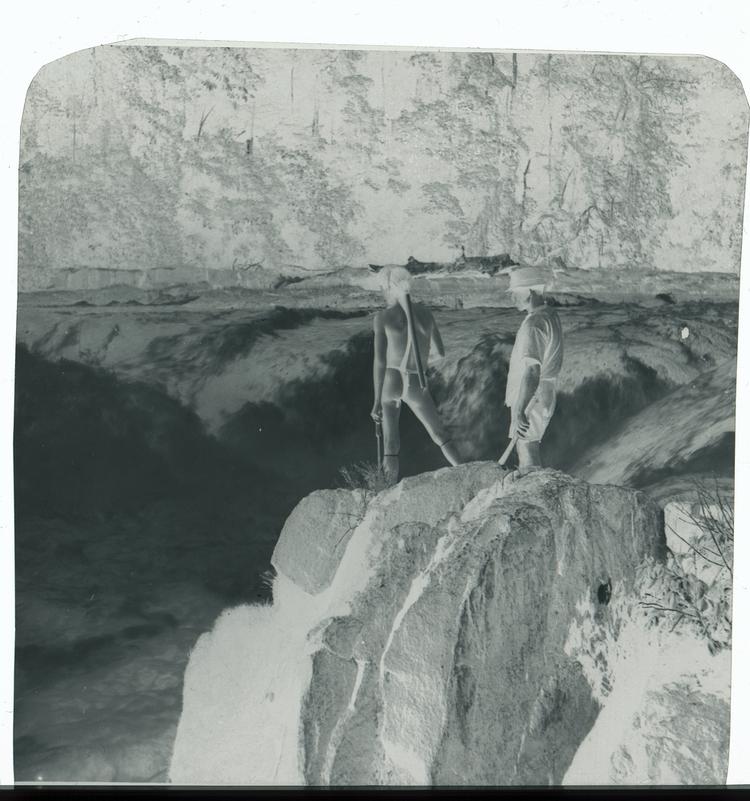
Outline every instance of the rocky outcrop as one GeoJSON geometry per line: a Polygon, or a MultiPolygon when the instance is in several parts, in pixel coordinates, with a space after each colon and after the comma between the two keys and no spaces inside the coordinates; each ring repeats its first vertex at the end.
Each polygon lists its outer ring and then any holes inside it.
{"type": "Polygon", "coordinates": [[[367,501],[365,491],[348,491],[344,489],[314,492],[302,500],[295,508],[287,520],[273,554],[272,565],[278,574],[283,574],[307,593],[317,594],[330,585],[354,528],[362,521],[367,501]]]}
{"type": "MultiPolygon", "coordinates": [[[[600,653],[607,653],[609,679],[601,686],[608,691],[600,698],[603,706],[594,726],[579,748],[564,778],[564,783],[574,785],[602,784],[607,785],[715,785],[726,783],[729,745],[729,691],[731,655],[727,649],[712,657],[702,639],[683,632],[669,632],[671,621],[659,631],[647,630],[635,620],[621,621],[616,640],[606,635],[599,639],[600,653]]],[[[568,647],[586,666],[587,674],[596,687],[598,678],[605,681],[605,667],[588,661],[579,649],[579,642],[568,647]]]]}
{"type": "Polygon", "coordinates": [[[710,474],[721,468],[731,475],[734,460],[733,445],[724,449],[725,453],[715,453],[724,439],[733,442],[735,424],[736,360],[731,358],[676,389],[665,397],[649,405],[624,423],[612,437],[583,454],[573,468],[574,473],[590,481],[624,484],[645,487],[682,473],[691,473],[697,467],[710,474]],[[679,425],[665,425],[665,420],[679,420],[679,425]]]}
{"type": "MultiPolygon", "coordinates": [[[[712,785],[725,783],[728,768],[731,658],[729,612],[732,574],[704,549],[709,527],[701,520],[706,513],[716,523],[722,519],[718,508],[705,505],[705,496],[699,505],[687,498],[665,505],[665,515],[668,558],[665,565],[640,565],[633,594],[615,589],[607,618],[602,618],[592,603],[579,605],[564,650],[579,662],[602,709],[595,724],[579,748],[563,780],[572,785],[599,784],[671,784],[712,785]]],[[[731,547],[714,524],[711,538],[731,566],[731,547]]]]}
{"type": "Polygon", "coordinates": [[[602,701],[568,639],[582,608],[593,608],[593,620],[605,622],[615,597],[630,595],[640,563],[664,556],[662,512],[642,493],[615,487],[594,486],[548,469],[508,485],[495,463],[476,463],[413,477],[378,495],[321,491],[303,501],[287,522],[273,559],[278,571],[272,607],[241,607],[224,614],[213,631],[199,640],[186,673],[184,703],[169,775],[176,783],[296,784],[559,784],[598,716],[602,701]]]}

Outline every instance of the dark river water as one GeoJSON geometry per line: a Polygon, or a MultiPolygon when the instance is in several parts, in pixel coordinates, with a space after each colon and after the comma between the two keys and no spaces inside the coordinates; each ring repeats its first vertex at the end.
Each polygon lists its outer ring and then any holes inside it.
{"type": "MultiPolygon", "coordinates": [[[[15,768],[18,781],[164,781],[181,704],[182,678],[192,645],[226,607],[244,602],[268,602],[270,556],[286,517],[302,497],[314,489],[345,485],[340,468],[376,458],[370,410],[372,402],[372,344],[368,316],[287,315],[284,311],[247,323],[212,313],[171,332],[168,343],[149,333],[138,371],[92,357],[104,346],[84,347],[86,331],[58,336],[28,324],[17,354],[15,443],[17,635],[16,648],[15,768]],[[274,393],[260,393],[210,421],[170,378],[192,372],[220,378],[241,359],[253,361],[255,350],[273,371],[272,346],[288,360],[332,336],[313,369],[285,376],[274,393]]],[[[686,381],[732,356],[736,333],[724,310],[693,305],[671,309],[645,333],[635,313],[597,307],[576,310],[570,338],[569,370],[589,373],[566,379],[544,446],[547,464],[568,470],[587,449],[603,444],[629,420],[686,381]],[[681,347],[678,333],[683,318],[692,320],[695,346],[681,347]]],[[[430,370],[430,382],[436,401],[461,442],[466,460],[497,458],[507,440],[508,416],[502,398],[518,312],[454,312],[444,318],[445,344],[463,343],[446,368],[430,370]]],[[[443,457],[407,410],[402,413],[402,468],[405,476],[444,466],[443,457]]],[[[701,457],[711,471],[731,476],[733,442],[726,438],[701,457]]]]}

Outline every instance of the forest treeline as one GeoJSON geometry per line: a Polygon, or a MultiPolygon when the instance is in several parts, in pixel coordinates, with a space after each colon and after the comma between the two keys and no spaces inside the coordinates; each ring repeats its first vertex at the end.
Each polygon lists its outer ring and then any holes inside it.
{"type": "Polygon", "coordinates": [[[463,246],[468,256],[507,252],[520,259],[589,268],[620,267],[738,270],[748,108],[732,73],[710,59],[552,54],[399,52],[119,46],[82,51],[43,68],[30,88],[24,115],[20,175],[20,259],[22,287],[49,270],[99,268],[282,269],[286,264],[314,268],[359,264],[369,258],[454,258],[463,246]],[[718,100],[734,97],[735,107],[710,120],[718,100]]]}

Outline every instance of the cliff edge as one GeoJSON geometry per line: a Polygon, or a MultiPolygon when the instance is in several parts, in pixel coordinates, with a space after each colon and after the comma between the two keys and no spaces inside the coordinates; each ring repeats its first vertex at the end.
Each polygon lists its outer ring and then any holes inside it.
{"type": "MultiPolygon", "coordinates": [[[[664,683],[651,687],[660,649],[637,614],[637,584],[644,565],[658,570],[666,555],[663,513],[643,492],[591,484],[548,469],[505,486],[504,473],[495,463],[473,463],[404,479],[397,486],[376,494],[360,490],[321,490],[303,499],[286,522],[272,559],[276,572],[273,606],[244,606],[226,611],[195,647],[185,676],[183,709],[170,768],[170,781],[183,784],[384,785],[458,785],[559,784],[568,781],[672,781],[681,771],[658,772],[675,761],[663,753],[656,773],[646,753],[633,762],[632,726],[626,722],[664,683]],[[617,699],[603,729],[610,697],[617,699]],[[631,693],[617,697],[618,682],[631,693]],[[629,639],[631,650],[617,646],[629,639]]],[[[689,780],[721,770],[721,748],[717,757],[690,768],[689,780]]],[[[716,719],[725,711],[713,695],[706,701],[716,719]]],[[[696,754],[708,750],[699,736],[696,754]]],[[[724,730],[709,736],[719,742],[724,730]]]]}

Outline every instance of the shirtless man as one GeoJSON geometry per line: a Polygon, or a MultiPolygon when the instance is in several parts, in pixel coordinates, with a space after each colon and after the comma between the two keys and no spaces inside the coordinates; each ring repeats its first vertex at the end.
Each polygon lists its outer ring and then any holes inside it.
{"type": "Polygon", "coordinates": [[[517,333],[509,367],[505,402],[511,411],[510,439],[517,439],[518,469],[508,477],[516,478],[541,467],[540,443],[556,407],[556,386],[563,359],[563,341],[561,323],[555,310],[546,304],[543,295],[545,280],[543,272],[536,267],[520,267],[511,272],[509,289],[517,309],[528,312],[517,333]]]}
{"type": "Polygon", "coordinates": [[[381,285],[388,308],[375,314],[373,326],[375,343],[373,370],[374,400],[371,416],[377,423],[382,421],[384,443],[383,468],[387,480],[392,483],[398,479],[400,442],[399,431],[399,419],[402,400],[406,402],[451,464],[456,465],[461,461],[444,427],[426,384],[421,387],[415,343],[423,365],[427,365],[432,344],[439,357],[444,357],[444,348],[436,323],[430,310],[421,304],[409,303],[408,296],[411,283],[411,274],[403,267],[386,267],[380,272],[381,285]],[[410,327],[407,312],[411,304],[414,327],[410,327]]]}

